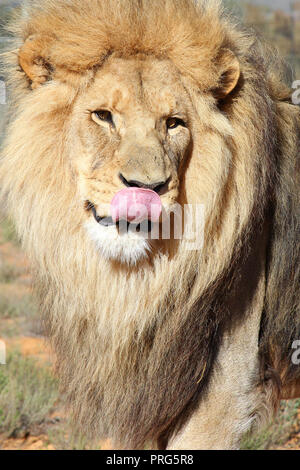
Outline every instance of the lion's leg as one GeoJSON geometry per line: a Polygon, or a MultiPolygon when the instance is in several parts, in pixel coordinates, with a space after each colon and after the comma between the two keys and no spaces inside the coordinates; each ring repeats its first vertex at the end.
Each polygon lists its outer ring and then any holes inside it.
{"type": "Polygon", "coordinates": [[[217,359],[207,394],[202,400],[200,406],[183,429],[169,442],[169,449],[237,449],[244,433],[250,430],[266,411],[270,408],[267,391],[262,389],[259,385],[259,372],[258,341],[261,315],[264,299],[265,283],[262,275],[253,301],[243,323],[238,325],[224,337],[217,359]]]}

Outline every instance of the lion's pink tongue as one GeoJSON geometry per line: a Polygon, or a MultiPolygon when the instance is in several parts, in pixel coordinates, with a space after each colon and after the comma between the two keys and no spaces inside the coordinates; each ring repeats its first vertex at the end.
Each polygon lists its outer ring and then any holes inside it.
{"type": "Polygon", "coordinates": [[[130,187],[122,190],[117,193],[112,200],[111,205],[111,215],[114,222],[124,219],[130,222],[134,221],[134,222],[138,223],[148,219],[154,222],[159,220],[162,210],[162,205],[161,200],[158,194],[151,190],[134,187],[130,187]]]}

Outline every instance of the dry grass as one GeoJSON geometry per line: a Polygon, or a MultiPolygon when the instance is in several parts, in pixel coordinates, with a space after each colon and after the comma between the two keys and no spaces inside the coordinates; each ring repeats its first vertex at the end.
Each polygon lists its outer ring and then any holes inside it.
{"type": "Polygon", "coordinates": [[[19,241],[16,234],[13,223],[10,219],[6,218],[3,217],[1,221],[1,243],[7,243],[9,242],[16,246],[20,245],[19,244],[19,241]]]}
{"type": "Polygon", "coordinates": [[[57,385],[56,381],[51,374],[48,369],[40,367],[33,359],[22,357],[18,352],[9,354],[6,366],[0,366],[0,431],[8,436],[16,436],[22,433],[25,435],[30,432],[30,428],[35,424],[41,423],[45,418],[53,406],[58,397],[57,385]]]}
{"type": "Polygon", "coordinates": [[[297,426],[299,427],[298,416],[300,405],[300,399],[297,400],[283,401],[282,400],[280,410],[274,421],[260,432],[250,436],[245,436],[242,446],[242,450],[268,450],[284,444],[291,436],[297,426]]]}
{"type": "Polygon", "coordinates": [[[0,299],[0,319],[13,319],[22,318],[27,321],[31,323],[33,320],[36,321],[38,316],[37,307],[35,303],[29,295],[21,298],[12,298],[1,296],[0,299]]]}
{"type": "Polygon", "coordinates": [[[4,262],[0,263],[0,283],[4,283],[7,284],[16,281],[19,276],[20,276],[21,272],[17,267],[11,265],[4,262]]]}

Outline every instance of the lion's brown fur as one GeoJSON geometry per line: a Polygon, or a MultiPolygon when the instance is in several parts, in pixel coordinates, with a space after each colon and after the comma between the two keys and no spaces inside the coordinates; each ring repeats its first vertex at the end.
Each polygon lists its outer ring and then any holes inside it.
{"type": "Polygon", "coordinates": [[[32,91],[31,83],[20,68],[16,50],[7,55],[6,66],[14,106],[3,151],[0,172],[2,198],[15,221],[18,232],[36,270],[37,284],[49,334],[58,357],[57,365],[64,389],[74,410],[77,421],[93,433],[111,437],[121,446],[142,447],[146,441],[167,440],[183,423],[198,404],[209,385],[209,377],[224,329],[235,314],[241,320],[244,311],[232,312],[228,308],[231,299],[240,292],[246,280],[238,277],[267,219],[271,228],[268,254],[266,304],[261,334],[261,353],[265,366],[278,367],[278,373],[294,380],[300,373],[286,358],[292,340],[300,336],[299,299],[299,259],[297,199],[299,194],[294,172],[298,171],[299,109],[289,103],[289,91],[279,75],[280,61],[249,34],[238,30],[219,12],[218,1],[198,6],[188,0],[72,0],[31,2],[25,14],[12,24],[18,50],[29,35],[39,34],[42,38],[43,66],[47,65],[49,83],[32,91]],[[141,269],[124,269],[102,260],[83,231],[84,216],[67,161],[72,150],[66,138],[69,114],[75,100],[92,82],[94,75],[112,53],[125,59],[139,53],[171,60],[184,80],[199,117],[203,110],[203,99],[210,103],[210,113],[206,115],[209,162],[196,157],[197,152],[206,145],[202,135],[193,135],[193,149],[181,184],[186,202],[192,203],[205,200],[209,214],[202,253],[187,251],[181,243],[172,259],[163,254],[141,269]],[[215,92],[222,84],[222,52],[229,48],[238,58],[242,73],[238,86],[226,100],[218,103],[215,92]],[[228,148],[228,158],[223,160],[220,151],[228,148]],[[231,137],[228,122],[234,131],[231,137]]]}

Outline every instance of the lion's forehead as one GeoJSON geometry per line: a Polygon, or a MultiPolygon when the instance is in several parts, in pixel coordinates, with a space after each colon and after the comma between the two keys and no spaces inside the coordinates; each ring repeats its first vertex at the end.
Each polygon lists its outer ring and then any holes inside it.
{"type": "Polygon", "coordinates": [[[166,60],[159,60],[152,58],[144,58],[137,57],[129,59],[120,59],[116,58],[111,60],[102,68],[98,71],[92,84],[89,89],[82,98],[82,103],[88,102],[92,106],[102,108],[106,107],[121,112],[132,110],[139,111],[147,111],[159,115],[167,115],[181,111],[186,105],[188,98],[187,94],[180,80],[177,75],[176,70],[172,63],[166,60]]]}

